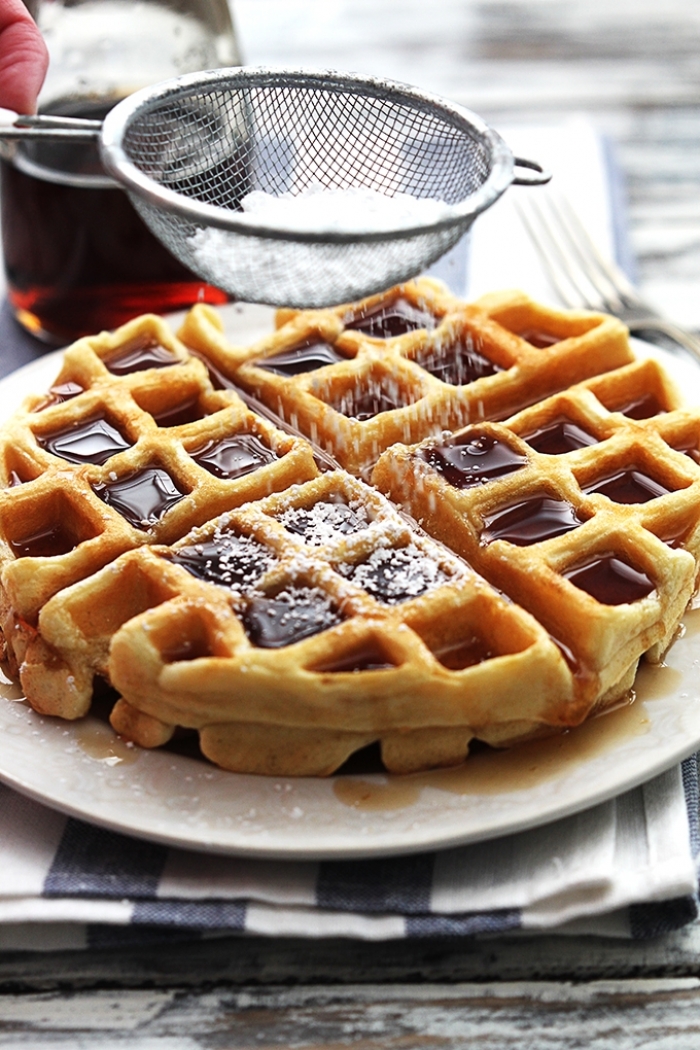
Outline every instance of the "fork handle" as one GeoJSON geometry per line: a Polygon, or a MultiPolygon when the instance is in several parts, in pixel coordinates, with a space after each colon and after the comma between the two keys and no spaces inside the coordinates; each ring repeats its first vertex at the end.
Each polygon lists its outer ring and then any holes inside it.
{"type": "Polygon", "coordinates": [[[700,338],[669,321],[662,319],[647,318],[635,324],[629,324],[630,332],[640,338],[673,352],[677,351],[679,348],[693,356],[696,362],[700,363],[700,338]]]}

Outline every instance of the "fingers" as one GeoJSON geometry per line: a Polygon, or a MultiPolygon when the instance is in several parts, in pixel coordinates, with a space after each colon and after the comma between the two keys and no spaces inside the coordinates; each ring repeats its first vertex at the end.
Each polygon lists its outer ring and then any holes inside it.
{"type": "Polygon", "coordinates": [[[21,0],[0,0],[0,106],[21,113],[31,113],[35,111],[37,97],[43,82],[48,64],[48,53],[40,33],[21,0]]]}

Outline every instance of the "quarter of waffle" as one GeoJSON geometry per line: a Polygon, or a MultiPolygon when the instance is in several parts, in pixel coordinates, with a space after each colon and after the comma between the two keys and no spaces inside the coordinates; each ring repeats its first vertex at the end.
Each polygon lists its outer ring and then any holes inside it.
{"type": "Polygon", "coordinates": [[[40,610],[55,593],[91,574],[128,549],[151,543],[170,543],[226,509],[314,476],[318,473],[309,444],[281,432],[251,412],[233,392],[214,390],[202,363],[192,358],[159,318],[147,315],[113,333],[81,340],[66,351],[62,370],[47,395],[30,397],[0,434],[0,601],[0,621],[12,670],[24,663],[37,666],[47,653],[36,624],[40,610]]]}
{"type": "Polygon", "coordinates": [[[278,312],[279,329],[271,336],[248,348],[235,348],[225,338],[219,317],[209,306],[194,307],[179,334],[184,342],[209,362],[218,377],[227,377],[256,397],[290,425],[324,448],[340,465],[353,474],[366,477],[381,453],[396,442],[410,443],[478,419],[502,419],[529,404],[585,378],[616,368],[632,360],[626,329],[619,321],[601,314],[554,311],[538,305],[519,292],[496,293],[467,306],[450,296],[435,282],[423,278],[367,300],[329,310],[278,312]]]}
{"type": "Polygon", "coordinates": [[[426,530],[463,556],[488,580],[533,614],[559,644],[573,672],[576,701],[565,708],[575,723],[628,688],[639,658],[645,653],[656,661],[671,642],[696,585],[700,514],[699,413],[679,408],[679,399],[658,364],[641,361],[577,385],[513,416],[503,424],[483,423],[409,447],[396,445],[380,457],[372,482],[421,521],[426,530]]]}
{"type": "Polygon", "coordinates": [[[571,693],[571,675],[562,654],[535,620],[496,592],[459,559],[418,532],[374,490],[343,472],[333,472],[232,511],[171,545],[135,549],[46,602],[37,625],[53,659],[23,673],[40,710],[79,713],[89,705],[93,674],[107,675],[121,696],[110,717],[115,730],[147,748],[167,743],[177,726],[198,730],[202,753],[227,770],[268,774],[317,775],[332,773],[356,750],[379,740],[386,769],[402,772],[462,762],[474,735],[516,738],[543,725],[559,725],[571,693]]]}

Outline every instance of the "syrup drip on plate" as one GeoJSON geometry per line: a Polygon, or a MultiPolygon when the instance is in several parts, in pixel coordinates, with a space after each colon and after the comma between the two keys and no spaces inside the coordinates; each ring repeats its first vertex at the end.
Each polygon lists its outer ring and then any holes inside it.
{"type": "Polygon", "coordinates": [[[36,435],[37,443],[47,451],[69,463],[102,465],[112,456],[129,448],[133,445],[118,429],[103,416],[77,423],[48,434],[36,435]]]}
{"type": "Polygon", "coordinates": [[[475,432],[470,430],[440,445],[434,445],[421,451],[417,454],[455,488],[463,489],[486,483],[522,468],[527,464],[527,457],[491,435],[475,432]]]}
{"type": "Polygon", "coordinates": [[[171,509],[184,498],[185,493],[179,489],[171,476],[162,467],[150,466],[124,476],[114,482],[94,486],[94,491],[107,504],[119,512],[132,527],[141,529],[154,525],[171,509]]]}
{"type": "MultiPolygon", "coordinates": [[[[620,706],[591,719],[575,729],[517,745],[505,750],[475,749],[461,766],[407,775],[368,779],[363,776],[337,776],[333,783],[334,796],[344,805],[362,811],[393,811],[413,806],[427,788],[457,796],[498,796],[529,791],[541,784],[553,783],[570,775],[572,769],[611,751],[627,740],[649,733],[651,723],[644,704],[638,700],[620,706]]],[[[647,700],[647,691],[643,683],[639,692],[647,700]]],[[[662,688],[669,689],[668,677],[674,678],[671,671],[662,688]]],[[[670,670],[661,668],[660,677],[670,670]]]]}
{"type": "Polygon", "coordinates": [[[238,434],[211,441],[191,453],[192,457],[197,463],[216,477],[232,480],[248,474],[278,459],[278,455],[265,445],[255,434],[238,434]]]}

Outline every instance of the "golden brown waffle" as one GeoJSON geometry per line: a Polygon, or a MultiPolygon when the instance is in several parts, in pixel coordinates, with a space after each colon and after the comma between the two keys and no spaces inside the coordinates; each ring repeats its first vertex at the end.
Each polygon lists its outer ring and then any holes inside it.
{"type": "Polygon", "coordinates": [[[485,423],[410,448],[397,445],[382,456],[372,476],[375,484],[419,519],[428,531],[466,558],[483,576],[532,613],[559,642],[576,677],[576,690],[582,716],[613,694],[644,652],[656,660],[670,643],[695,587],[700,515],[700,469],[687,448],[697,456],[700,420],[697,412],[678,410],[679,398],[657,364],[647,360],[577,385],[520,413],[503,424],[485,423]]]}
{"type": "Polygon", "coordinates": [[[282,311],[278,318],[284,322],[273,335],[248,348],[233,348],[224,336],[219,317],[212,309],[201,305],[190,312],[180,333],[182,340],[209,363],[222,385],[231,380],[258,398],[288,424],[325,449],[344,469],[364,477],[382,452],[396,442],[413,443],[425,437],[478,419],[502,419],[524,406],[580,380],[632,361],[626,330],[618,320],[599,314],[556,311],[539,306],[517,291],[487,296],[472,305],[461,304],[429,280],[419,280],[356,304],[323,311],[282,311]]]}
{"type": "Polygon", "coordinates": [[[15,668],[25,657],[27,645],[39,646],[35,628],[39,610],[53,594],[102,567],[125,550],[148,543],[169,543],[224,510],[314,476],[317,470],[309,444],[283,433],[249,411],[232,391],[214,391],[203,365],[189,355],[160,319],[146,315],[113,333],[78,341],[66,353],[60,374],[48,394],[30,397],[0,434],[0,543],[0,617],[10,663],[15,668]]]}
{"type": "Polygon", "coordinates": [[[316,312],[281,311],[277,332],[249,349],[229,345],[217,315],[206,306],[191,310],[177,339],[155,316],[77,343],[67,351],[60,374],[48,394],[29,398],[0,436],[0,619],[9,660],[36,711],[75,720],[90,710],[96,676],[107,678],[120,694],[111,719],[117,731],[145,747],[162,746],[178,731],[197,731],[203,753],[226,769],[281,775],[330,773],[358,749],[378,741],[387,770],[405,772],[461,762],[473,737],[496,746],[576,725],[592,712],[621,700],[630,688],[642,653],[656,660],[671,641],[696,584],[700,554],[700,411],[688,410],[656,363],[634,361],[622,325],[601,315],[551,311],[512,291],[462,305],[432,281],[418,281],[357,304],[316,312]],[[233,387],[238,383],[360,475],[377,459],[373,488],[342,470],[319,474],[312,448],[247,408],[233,387]],[[394,505],[405,504],[434,539],[412,525],[394,505]]]}
{"type": "Polygon", "coordinates": [[[144,747],[164,744],[177,726],[198,730],[203,754],[228,770],[273,774],[319,775],[332,772],[354,751],[379,739],[386,768],[398,772],[461,762],[478,728],[508,737],[525,735],[544,724],[558,724],[571,691],[571,676],[558,649],[532,618],[500,596],[463,563],[419,533],[376,492],[342,472],[334,472],[231,512],[169,547],[138,548],[49,601],[39,616],[39,631],[55,657],[50,664],[25,662],[22,677],[42,712],[78,716],[89,706],[93,674],[107,674],[122,697],[112,713],[112,725],[144,747]]]}

